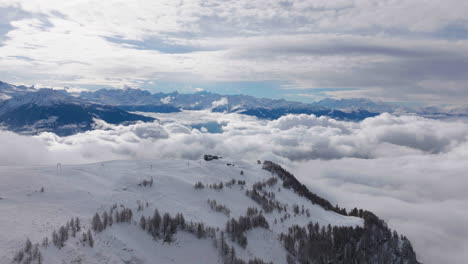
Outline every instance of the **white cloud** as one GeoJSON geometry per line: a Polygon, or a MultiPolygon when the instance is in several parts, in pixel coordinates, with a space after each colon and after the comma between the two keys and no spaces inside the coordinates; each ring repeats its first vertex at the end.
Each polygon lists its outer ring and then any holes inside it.
{"type": "Polygon", "coordinates": [[[226,97],[221,98],[220,100],[214,101],[212,102],[212,106],[213,108],[225,105],[229,104],[228,103],[228,98],[226,97]]]}
{"type": "Polygon", "coordinates": [[[21,165],[39,163],[50,163],[48,148],[47,144],[41,140],[36,139],[28,136],[21,136],[11,132],[5,131],[0,131],[0,141],[2,146],[0,152],[0,166],[5,165],[21,165]]]}
{"type": "Polygon", "coordinates": [[[299,165],[293,169],[300,180],[313,190],[348,208],[356,207],[369,209],[387,221],[390,227],[407,236],[411,241],[420,260],[424,263],[448,263],[461,264],[466,262],[467,254],[464,249],[468,247],[468,205],[468,196],[466,192],[468,181],[465,176],[468,167],[466,163],[468,144],[465,142],[447,153],[428,155],[423,154],[415,155],[402,155],[402,157],[384,157],[372,159],[363,159],[347,158],[338,160],[320,161],[309,161],[299,165]]]}
{"type": "Polygon", "coordinates": [[[181,113],[157,114],[162,123],[143,123],[127,126],[115,126],[99,121],[95,126],[96,130],[86,132],[67,137],[59,137],[51,133],[44,133],[31,138],[5,132],[8,137],[17,138],[20,143],[22,138],[35,141],[39,146],[43,143],[54,159],[61,157],[64,163],[87,162],[120,158],[124,159],[143,158],[187,157],[196,158],[211,149],[217,153],[236,157],[243,156],[250,158],[256,158],[263,153],[272,153],[279,159],[295,161],[318,159],[336,159],[348,157],[367,158],[396,157],[403,155],[415,155],[449,153],[468,140],[468,124],[461,122],[447,122],[412,116],[397,117],[389,114],[383,114],[374,118],[369,118],[359,123],[338,121],[325,117],[316,117],[312,115],[289,115],[273,121],[258,120],[252,117],[235,114],[210,113],[205,111],[186,111],[181,113]],[[223,126],[223,134],[203,134],[189,127],[194,124],[202,124],[214,120],[223,126]],[[74,159],[66,159],[67,155],[72,155],[74,159]],[[190,150],[185,149],[190,144],[190,150]],[[149,153],[144,152],[148,149],[149,153]]]}

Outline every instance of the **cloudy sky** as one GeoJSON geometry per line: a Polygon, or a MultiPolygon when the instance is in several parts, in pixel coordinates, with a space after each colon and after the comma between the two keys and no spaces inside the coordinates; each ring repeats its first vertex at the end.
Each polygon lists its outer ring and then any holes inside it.
{"type": "Polygon", "coordinates": [[[52,0],[0,0],[0,80],[16,83],[76,87],[95,89],[108,86],[117,87],[131,86],[157,91],[173,91],[191,92],[199,88],[221,93],[242,93],[260,96],[310,101],[328,96],[341,98],[362,97],[392,101],[438,104],[464,104],[468,98],[468,20],[466,13],[468,2],[463,0],[317,0],[311,1],[267,0],[211,1],[192,0],[172,1],[76,0],[72,1],[52,0]]]}

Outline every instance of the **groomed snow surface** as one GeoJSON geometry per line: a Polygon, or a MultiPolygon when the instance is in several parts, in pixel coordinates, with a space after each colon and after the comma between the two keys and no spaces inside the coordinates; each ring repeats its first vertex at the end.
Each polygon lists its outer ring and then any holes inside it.
{"type": "MultiPolygon", "coordinates": [[[[248,207],[262,208],[245,194],[245,189],[251,189],[255,182],[262,181],[272,177],[257,161],[235,161],[227,159],[210,161],[164,160],[128,161],[113,161],[93,164],[53,166],[41,167],[0,167],[0,263],[11,263],[13,256],[24,244],[28,237],[33,243],[40,243],[46,235],[51,241],[51,233],[72,218],[79,217],[85,231],[90,228],[91,219],[96,212],[101,213],[111,208],[113,204],[123,205],[134,212],[133,224],[117,223],[100,233],[94,235],[95,244],[93,248],[81,245],[78,238],[70,238],[66,243],[65,247],[59,250],[54,245],[40,249],[44,257],[44,263],[142,263],[222,263],[217,251],[211,239],[198,239],[192,234],[182,231],[177,232],[174,242],[170,244],[155,240],[137,225],[141,215],[151,216],[156,208],[162,214],[168,211],[173,217],[177,213],[183,213],[186,221],[204,222],[206,226],[224,229],[228,219],[245,215],[248,207]],[[244,189],[238,184],[218,190],[207,188],[195,190],[194,185],[199,181],[207,185],[213,183],[226,182],[233,179],[246,181],[244,189]],[[209,199],[214,200],[230,209],[230,217],[212,210],[206,201],[209,199]],[[141,181],[153,177],[154,183],[152,187],[137,186],[141,181]],[[142,211],[137,212],[137,201],[150,205],[142,211]],[[228,162],[235,166],[227,166],[228,162]],[[44,192],[40,191],[44,186],[44,192]]],[[[283,222],[279,221],[284,214],[275,210],[271,213],[264,214],[270,225],[269,229],[255,228],[246,232],[249,245],[244,249],[227,239],[229,244],[235,247],[238,257],[247,260],[257,257],[275,263],[286,263],[286,252],[279,240],[279,234],[294,224],[304,225],[310,222],[317,222],[321,225],[362,225],[362,219],[340,215],[330,211],[326,211],[282,186],[280,179],[277,184],[266,189],[275,193],[276,200],[288,207],[288,212],[292,216],[283,222]],[[295,215],[292,210],[294,204],[309,210],[310,218],[304,214],[295,215]]]]}

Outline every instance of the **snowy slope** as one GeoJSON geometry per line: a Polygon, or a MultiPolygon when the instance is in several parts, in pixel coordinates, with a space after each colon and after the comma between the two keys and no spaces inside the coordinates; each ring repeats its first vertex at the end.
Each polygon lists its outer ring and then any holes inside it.
{"type": "MultiPolygon", "coordinates": [[[[141,215],[151,216],[156,207],[161,213],[167,212],[173,215],[179,212],[183,213],[186,221],[204,222],[206,226],[223,229],[229,218],[244,215],[247,207],[255,207],[261,209],[258,204],[245,195],[245,189],[250,188],[256,182],[268,179],[273,175],[255,161],[239,162],[226,159],[209,161],[164,160],[150,161],[114,161],[96,164],[78,165],[63,165],[61,171],[54,166],[44,167],[0,167],[0,213],[0,263],[9,263],[15,252],[23,245],[27,237],[34,243],[39,242],[73,217],[80,217],[84,230],[90,229],[90,222],[94,213],[109,209],[116,202],[134,210],[134,221],[138,222],[141,215]],[[235,185],[218,190],[206,188],[198,190],[193,187],[196,182],[211,183],[227,182],[232,179],[246,181],[245,187],[235,185]],[[207,202],[208,198],[228,207],[230,211],[230,216],[212,210],[207,202]],[[150,187],[137,186],[141,181],[150,177],[154,178],[154,185],[150,187]],[[149,205],[143,211],[137,212],[137,200],[149,205]],[[40,193],[41,186],[46,190],[40,193]],[[226,166],[230,162],[235,166],[226,166]]],[[[61,250],[51,246],[41,249],[46,263],[70,263],[79,259],[85,263],[121,263],[126,260],[130,263],[219,263],[218,254],[209,239],[197,239],[194,235],[184,232],[177,232],[174,242],[169,244],[154,240],[136,224],[118,223],[96,235],[94,248],[82,246],[77,238],[70,238],[61,250]]],[[[304,225],[311,221],[324,225],[362,226],[363,222],[360,218],[340,215],[322,208],[299,196],[291,190],[277,184],[266,189],[275,193],[277,201],[287,206],[292,216],[281,223],[282,214],[275,210],[271,213],[264,214],[270,225],[269,229],[255,228],[246,232],[249,243],[245,249],[232,242],[228,241],[236,250],[238,257],[247,260],[257,257],[276,263],[285,263],[286,253],[277,236],[294,224],[304,225]],[[310,211],[310,218],[304,214],[295,216],[290,209],[296,204],[310,211]]]]}
{"type": "Polygon", "coordinates": [[[18,86],[10,84],[0,81],[0,101],[7,100],[13,97],[23,95],[30,92],[34,92],[37,90],[33,87],[27,87],[22,85],[18,85],[18,86]]]}

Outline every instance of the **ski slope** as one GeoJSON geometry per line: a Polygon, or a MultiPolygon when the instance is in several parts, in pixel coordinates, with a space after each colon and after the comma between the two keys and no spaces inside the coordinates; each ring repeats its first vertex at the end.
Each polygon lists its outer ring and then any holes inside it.
{"type": "MultiPolygon", "coordinates": [[[[261,165],[254,161],[237,161],[224,158],[210,161],[164,160],[122,161],[113,161],[92,164],[33,167],[0,167],[0,263],[10,263],[16,251],[24,245],[24,241],[28,238],[34,243],[40,243],[45,236],[50,237],[53,230],[63,225],[72,217],[79,217],[85,230],[90,228],[91,219],[95,213],[110,209],[113,204],[122,205],[134,211],[133,224],[116,224],[95,236],[95,247],[82,247],[78,238],[71,238],[66,242],[66,246],[60,250],[53,246],[41,250],[44,257],[44,263],[81,263],[120,263],[221,263],[217,251],[209,239],[198,239],[190,233],[177,232],[174,243],[165,243],[153,240],[147,233],[139,228],[137,223],[141,216],[151,216],[155,209],[172,214],[183,213],[186,221],[204,222],[206,226],[223,229],[230,218],[237,218],[245,214],[248,207],[262,208],[245,194],[245,189],[250,189],[255,182],[263,181],[273,176],[270,172],[263,170],[261,165]],[[227,182],[233,179],[245,181],[245,186],[235,185],[218,190],[208,188],[200,189],[193,188],[196,182],[207,184],[227,182]],[[229,216],[211,209],[207,202],[208,199],[214,200],[230,209],[229,216]],[[137,186],[141,182],[152,177],[154,181],[152,187],[137,186]],[[136,211],[138,201],[149,205],[142,211],[136,211]],[[40,191],[43,186],[44,192],[40,191]]],[[[354,226],[363,224],[360,218],[340,215],[323,209],[282,186],[280,180],[276,185],[266,188],[274,193],[277,201],[286,206],[291,216],[283,221],[279,219],[285,214],[275,211],[263,214],[269,223],[269,229],[255,228],[246,232],[248,244],[245,249],[234,243],[229,244],[235,247],[238,257],[247,260],[256,257],[275,263],[286,263],[286,253],[277,236],[294,224],[305,225],[311,221],[324,225],[354,226]],[[292,205],[304,206],[310,213],[310,217],[303,214],[293,215],[292,205]]]]}

